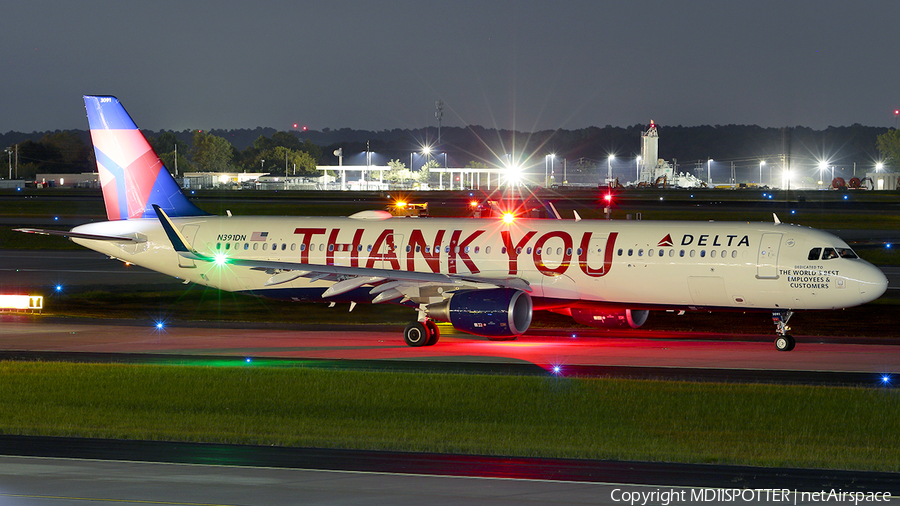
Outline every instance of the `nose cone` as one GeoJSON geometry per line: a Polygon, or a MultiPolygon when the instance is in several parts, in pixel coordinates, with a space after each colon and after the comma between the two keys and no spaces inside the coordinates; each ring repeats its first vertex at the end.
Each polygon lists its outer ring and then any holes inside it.
{"type": "Polygon", "coordinates": [[[879,298],[886,292],[888,284],[887,277],[880,269],[873,265],[866,263],[860,271],[858,277],[859,290],[862,304],[867,303],[879,298]]]}

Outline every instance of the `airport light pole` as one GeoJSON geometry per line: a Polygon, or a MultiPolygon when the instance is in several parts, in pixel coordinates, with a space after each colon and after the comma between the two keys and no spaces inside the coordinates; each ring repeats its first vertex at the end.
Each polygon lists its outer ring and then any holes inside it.
{"type": "Polygon", "coordinates": [[[545,177],[544,186],[545,188],[549,186],[549,175],[550,171],[548,170],[548,166],[552,166],[553,161],[555,158],[555,154],[549,154],[545,156],[545,177]]]}
{"type": "Polygon", "coordinates": [[[12,152],[13,151],[8,148],[4,150],[8,153],[9,173],[9,179],[12,179],[12,164],[11,162],[12,152]]]}
{"type": "Polygon", "coordinates": [[[636,158],[636,178],[635,182],[637,183],[639,181],[640,177],[640,167],[642,158],[639,154],[636,158]]]}
{"type": "Polygon", "coordinates": [[[708,157],[707,165],[708,169],[708,179],[707,183],[708,187],[711,186],[711,165],[712,159],[708,157]]]}
{"type": "Polygon", "coordinates": [[[612,160],[614,160],[615,156],[611,153],[608,157],[608,176],[607,181],[608,183],[612,180],[611,165],[612,160]]]}
{"type": "Polygon", "coordinates": [[[760,161],[759,167],[759,179],[758,184],[762,185],[762,174],[763,166],[767,165],[765,161],[760,161]]]}

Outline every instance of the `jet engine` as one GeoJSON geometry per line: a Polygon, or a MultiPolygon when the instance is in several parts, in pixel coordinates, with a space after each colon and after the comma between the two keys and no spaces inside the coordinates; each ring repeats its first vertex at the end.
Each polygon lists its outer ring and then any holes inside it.
{"type": "Polygon", "coordinates": [[[497,289],[471,290],[455,292],[449,299],[427,306],[428,316],[434,319],[451,323],[454,328],[469,333],[495,338],[505,338],[518,336],[526,331],[530,325],[532,318],[533,302],[526,292],[510,288],[499,288],[497,289]]]}
{"type": "Polygon", "coordinates": [[[637,328],[643,325],[646,321],[649,315],[649,310],[637,310],[629,309],[596,307],[594,308],[571,308],[570,311],[572,317],[576,322],[593,327],[622,328],[626,327],[637,328]]]}

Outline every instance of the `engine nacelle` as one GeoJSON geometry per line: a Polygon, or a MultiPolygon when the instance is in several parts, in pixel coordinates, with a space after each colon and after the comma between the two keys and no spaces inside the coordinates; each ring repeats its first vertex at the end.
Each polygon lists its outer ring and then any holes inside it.
{"type": "Polygon", "coordinates": [[[615,308],[570,308],[571,315],[576,322],[593,327],[622,328],[626,327],[637,328],[645,323],[649,315],[649,310],[639,310],[615,308]]]}
{"type": "Polygon", "coordinates": [[[434,319],[451,323],[456,329],[473,334],[491,337],[513,337],[524,333],[530,325],[532,318],[533,302],[526,292],[509,288],[494,289],[474,290],[456,292],[447,300],[427,306],[428,315],[434,319]]]}

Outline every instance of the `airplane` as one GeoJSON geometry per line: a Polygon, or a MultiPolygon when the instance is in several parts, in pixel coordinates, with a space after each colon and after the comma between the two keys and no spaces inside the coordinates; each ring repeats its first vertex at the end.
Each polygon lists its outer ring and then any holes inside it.
{"type": "Polygon", "coordinates": [[[775,221],[769,223],[670,221],[628,221],[561,219],[395,217],[383,210],[363,211],[348,217],[266,217],[210,215],[197,207],[185,196],[116,96],[83,96],[109,221],[80,225],[69,231],[17,229],[22,232],[63,236],[83,246],[114,258],[205,286],[274,299],[341,303],[398,303],[415,308],[418,317],[404,328],[404,341],[411,347],[434,345],[440,337],[436,321],[449,322],[455,329],[496,340],[514,339],[528,330],[534,311],[544,310],[571,316],[576,322],[596,327],[636,328],[646,323],[650,310],[770,312],[776,327],[775,348],[788,352],[796,346],[787,324],[794,311],[848,308],[875,300],[887,290],[887,278],[878,268],[859,258],[843,240],[825,231],[775,221]]]}

